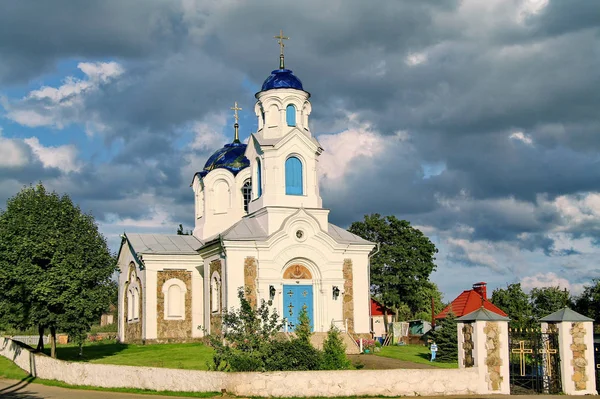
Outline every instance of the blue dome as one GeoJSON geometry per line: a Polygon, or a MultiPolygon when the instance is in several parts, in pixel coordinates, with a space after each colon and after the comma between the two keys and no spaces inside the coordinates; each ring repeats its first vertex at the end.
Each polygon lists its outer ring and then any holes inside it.
{"type": "Polygon", "coordinates": [[[202,171],[198,173],[201,177],[205,176],[211,171],[219,168],[226,169],[233,173],[234,176],[242,170],[249,166],[250,164],[249,160],[244,156],[247,145],[239,142],[232,142],[234,143],[227,144],[222,148],[218,150],[209,157],[202,171]]]}
{"type": "Polygon", "coordinates": [[[271,75],[264,81],[261,91],[280,88],[291,88],[301,90],[303,90],[302,81],[294,75],[291,70],[287,69],[278,69],[273,71],[272,71],[271,75]]]}

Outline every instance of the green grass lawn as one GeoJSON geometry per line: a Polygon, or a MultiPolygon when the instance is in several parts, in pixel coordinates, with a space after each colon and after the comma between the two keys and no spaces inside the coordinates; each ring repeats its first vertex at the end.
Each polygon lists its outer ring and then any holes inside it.
{"type": "Polygon", "coordinates": [[[457,363],[430,362],[430,353],[428,347],[421,345],[405,345],[401,346],[390,346],[382,347],[380,352],[375,355],[391,358],[417,363],[433,365],[433,366],[441,368],[459,368],[457,363]]]}
{"type": "Polygon", "coordinates": [[[29,375],[25,372],[14,363],[10,360],[0,355],[0,378],[12,379],[16,380],[20,380],[27,377],[29,375]]]}
{"type": "MultiPolygon", "coordinates": [[[[83,347],[83,357],[79,357],[79,347],[74,345],[58,345],[57,350],[57,358],[62,360],[75,361],[83,361],[93,363],[140,366],[200,370],[208,370],[207,363],[212,362],[213,349],[199,343],[142,345],[122,344],[111,341],[102,341],[95,343],[89,343],[83,347]]],[[[49,355],[49,347],[44,352],[49,355]]]]}

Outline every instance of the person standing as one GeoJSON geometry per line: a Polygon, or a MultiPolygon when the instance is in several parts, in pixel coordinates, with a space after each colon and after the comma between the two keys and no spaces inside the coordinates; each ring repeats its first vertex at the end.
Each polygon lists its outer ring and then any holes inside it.
{"type": "Polygon", "coordinates": [[[434,361],[436,357],[436,353],[438,349],[437,345],[436,345],[435,341],[431,344],[430,349],[431,353],[431,357],[430,361],[434,361]]]}

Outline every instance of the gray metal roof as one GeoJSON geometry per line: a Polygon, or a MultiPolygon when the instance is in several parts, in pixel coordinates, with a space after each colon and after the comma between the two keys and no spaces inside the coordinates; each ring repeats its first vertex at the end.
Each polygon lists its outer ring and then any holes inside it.
{"type": "Polygon", "coordinates": [[[237,240],[243,241],[246,240],[262,240],[267,238],[267,234],[254,217],[247,218],[243,218],[238,222],[221,234],[223,239],[236,241],[237,240]]]}
{"type": "Polygon", "coordinates": [[[336,242],[341,243],[347,243],[368,244],[374,244],[338,226],[328,223],[328,233],[336,242]]]}
{"type": "Polygon", "coordinates": [[[127,239],[135,252],[143,254],[197,254],[197,250],[201,247],[202,243],[192,235],[167,235],[130,233],[126,235],[127,239]]]}
{"type": "Polygon", "coordinates": [[[593,322],[594,320],[578,313],[566,307],[551,314],[540,319],[541,322],[560,322],[564,321],[577,322],[593,322]]]}
{"type": "Polygon", "coordinates": [[[458,318],[456,320],[461,322],[476,321],[510,321],[509,317],[499,315],[499,314],[490,311],[482,307],[468,314],[458,318]]]}

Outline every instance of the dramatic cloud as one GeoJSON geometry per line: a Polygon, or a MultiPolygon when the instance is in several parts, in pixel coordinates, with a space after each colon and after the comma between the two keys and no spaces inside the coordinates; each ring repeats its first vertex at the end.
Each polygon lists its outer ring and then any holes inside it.
{"type": "Polygon", "coordinates": [[[213,151],[232,139],[230,108],[235,100],[242,106],[240,129],[243,141],[257,128],[253,96],[278,61],[278,48],[272,37],[282,28],[292,38],[286,45],[286,66],[294,70],[312,96],[311,128],[325,150],[320,159],[322,196],[333,222],[345,226],[367,213],[395,214],[423,228],[440,249],[435,280],[451,296],[477,281],[488,281],[492,288],[519,281],[535,286],[557,282],[573,290],[600,274],[594,264],[600,250],[600,76],[598,49],[600,3],[594,0],[385,1],[376,7],[361,0],[289,3],[272,0],[257,2],[222,1],[92,0],[81,4],[62,0],[48,4],[24,0],[4,3],[0,17],[0,106],[3,130],[0,139],[0,200],[11,196],[23,185],[42,180],[51,188],[68,193],[96,216],[114,246],[123,230],[174,232],[179,222],[190,228],[194,222],[191,178],[213,151]]]}

